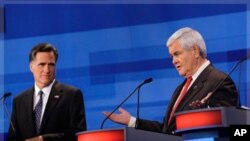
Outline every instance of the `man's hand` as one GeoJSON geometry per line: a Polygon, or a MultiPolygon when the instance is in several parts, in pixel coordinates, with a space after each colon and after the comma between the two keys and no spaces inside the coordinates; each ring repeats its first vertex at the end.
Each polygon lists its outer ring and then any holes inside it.
{"type": "Polygon", "coordinates": [[[24,141],[44,141],[42,136],[36,136],[38,137],[29,138],[31,139],[27,139],[24,141]]]}
{"type": "MultiPolygon", "coordinates": [[[[130,117],[131,117],[130,113],[125,110],[126,109],[120,108],[119,107],[119,112],[121,113],[117,114],[113,113],[109,118],[111,120],[117,123],[124,124],[124,125],[128,125],[129,123],[130,117]]],[[[103,112],[103,113],[106,117],[109,116],[110,112],[103,112]]]]}
{"type": "Polygon", "coordinates": [[[197,100],[190,103],[189,106],[191,109],[196,109],[204,107],[207,103],[208,100],[212,95],[214,93],[210,92],[209,92],[206,97],[205,97],[201,100],[197,100]]]}

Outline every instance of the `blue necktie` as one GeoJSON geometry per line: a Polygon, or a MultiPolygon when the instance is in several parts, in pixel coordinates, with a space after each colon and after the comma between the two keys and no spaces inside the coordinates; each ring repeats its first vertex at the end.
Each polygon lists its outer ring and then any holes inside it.
{"type": "Polygon", "coordinates": [[[39,133],[40,129],[41,114],[42,113],[43,99],[43,92],[41,91],[40,90],[38,94],[40,98],[37,104],[36,105],[34,110],[35,120],[37,133],[39,133]]]}

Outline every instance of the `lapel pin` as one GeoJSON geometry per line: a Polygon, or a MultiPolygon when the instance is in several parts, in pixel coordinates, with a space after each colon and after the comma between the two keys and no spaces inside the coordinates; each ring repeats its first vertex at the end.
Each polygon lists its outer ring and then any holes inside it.
{"type": "Polygon", "coordinates": [[[59,95],[55,95],[54,98],[58,99],[60,96],[59,95]]]}

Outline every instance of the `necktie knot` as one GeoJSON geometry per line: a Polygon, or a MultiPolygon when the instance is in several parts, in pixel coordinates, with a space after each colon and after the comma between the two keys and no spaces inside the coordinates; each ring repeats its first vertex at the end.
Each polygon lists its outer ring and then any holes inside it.
{"type": "Polygon", "coordinates": [[[192,77],[188,77],[186,81],[186,83],[191,83],[192,79],[192,77]]]}
{"type": "Polygon", "coordinates": [[[43,94],[44,94],[42,90],[41,89],[38,93],[38,94],[40,97],[41,98],[43,94]]]}

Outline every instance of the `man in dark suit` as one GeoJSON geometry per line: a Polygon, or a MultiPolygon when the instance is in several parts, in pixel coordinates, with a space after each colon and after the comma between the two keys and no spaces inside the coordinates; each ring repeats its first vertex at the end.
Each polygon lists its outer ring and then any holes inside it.
{"type": "MultiPolygon", "coordinates": [[[[130,115],[127,111],[121,108],[119,109],[120,113],[118,114],[112,114],[109,119],[115,122],[123,124],[140,129],[171,134],[175,134],[176,127],[174,115],[177,112],[185,111],[197,108],[213,107],[226,106],[237,106],[237,91],[234,83],[230,77],[227,77],[227,75],[213,67],[209,60],[207,59],[205,43],[200,33],[193,29],[186,27],[178,30],[168,39],[167,44],[168,49],[174,65],[179,74],[185,78],[184,82],[177,87],[173,94],[168,106],[163,122],[154,121],[142,119],[136,119],[130,115]],[[225,79],[221,85],[217,88],[218,84],[224,79],[225,79]],[[215,91],[212,93],[210,92],[215,91]]],[[[104,112],[104,116],[108,116],[111,112],[104,112]]]]}
{"type": "Polygon", "coordinates": [[[33,87],[21,93],[21,94],[14,98],[13,105],[11,120],[13,122],[14,128],[9,127],[8,141],[72,141],[76,141],[75,133],[81,131],[85,131],[87,127],[86,128],[85,110],[84,106],[83,97],[81,90],[72,86],[66,85],[59,82],[55,80],[56,63],[58,58],[58,53],[56,48],[52,45],[48,43],[41,43],[32,48],[29,57],[30,65],[30,69],[33,74],[35,82],[33,87]]]}

